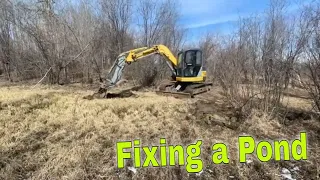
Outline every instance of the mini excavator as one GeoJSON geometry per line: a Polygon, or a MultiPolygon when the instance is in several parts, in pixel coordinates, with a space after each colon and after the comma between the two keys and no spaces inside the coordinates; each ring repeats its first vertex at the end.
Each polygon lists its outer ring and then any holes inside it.
{"type": "Polygon", "coordinates": [[[171,80],[163,81],[157,89],[156,93],[164,95],[173,95],[193,97],[198,94],[200,94],[209,91],[212,83],[205,82],[206,80],[206,72],[204,66],[203,67],[204,62],[202,52],[200,49],[190,49],[178,52],[178,58],[175,57],[168,47],[161,45],[155,45],[151,47],[146,47],[134,49],[120,54],[117,58],[109,72],[104,82],[102,83],[98,93],[100,94],[105,93],[111,88],[115,86],[121,79],[125,66],[128,65],[148,56],[156,54],[163,56],[172,72],[171,80]]]}

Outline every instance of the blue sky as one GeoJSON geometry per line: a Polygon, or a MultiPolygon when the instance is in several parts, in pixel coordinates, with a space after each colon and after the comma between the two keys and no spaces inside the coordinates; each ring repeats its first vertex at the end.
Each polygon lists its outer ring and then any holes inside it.
{"type": "MultiPolygon", "coordinates": [[[[259,14],[263,13],[268,7],[271,1],[267,0],[179,0],[181,5],[180,12],[182,16],[180,22],[182,25],[188,29],[188,34],[192,39],[196,39],[202,34],[207,32],[223,34],[227,34],[231,32],[236,29],[237,23],[239,17],[248,17],[252,15],[259,14]]],[[[298,9],[298,4],[306,2],[310,0],[292,0],[288,6],[287,11],[289,12],[298,9]]]]}
{"type": "MultiPolygon", "coordinates": [[[[228,34],[236,30],[237,28],[239,18],[242,17],[242,18],[252,16],[259,14],[260,15],[264,13],[268,9],[271,0],[176,0],[179,2],[179,6],[177,8],[181,15],[179,22],[184,28],[187,28],[188,35],[188,39],[192,41],[197,41],[200,37],[206,33],[228,34]]],[[[299,8],[299,5],[308,3],[312,1],[318,1],[316,0],[279,0],[286,2],[288,6],[286,7],[288,13],[293,12],[299,8]]],[[[70,0],[70,2],[75,3],[80,2],[80,0],[70,0]]],[[[92,4],[98,3],[100,0],[92,0],[92,4]]],[[[133,2],[139,2],[139,0],[133,0],[133,2]]]]}

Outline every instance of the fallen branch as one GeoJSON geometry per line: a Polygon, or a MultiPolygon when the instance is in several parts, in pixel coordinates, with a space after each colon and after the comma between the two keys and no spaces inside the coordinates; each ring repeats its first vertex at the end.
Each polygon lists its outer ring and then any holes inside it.
{"type": "Polygon", "coordinates": [[[63,66],[64,68],[68,66],[71,62],[75,61],[89,46],[91,44],[89,43],[84,47],[86,48],[82,49],[80,53],[71,60],[68,62],[63,66]]]}
{"type": "Polygon", "coordinates": [[[39,83],[41,83],[50,71],[52,68],[53,67],[50,67],[43,77],[42,76],[42,80],[41,78],[40,81],[32,87],[32,89],[36,87],[39,83]]]}

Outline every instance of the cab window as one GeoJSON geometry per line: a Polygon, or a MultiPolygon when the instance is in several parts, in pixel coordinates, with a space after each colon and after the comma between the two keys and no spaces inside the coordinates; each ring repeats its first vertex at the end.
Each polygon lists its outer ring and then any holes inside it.
{"type": "Polygon", "coordinates": [[[195,63],[196,55],[194,51],[188,51],[186,54],[185,64],[186,63],[188,65],[193,65],[195,63]]]}
{"type": "Polygon", "coordinates": [[[196,65],[201,66],[202,64],[202,52],[201,51],[197,51],[197,55],[195,56],[197,56],[196,61],[196,65]]]}
{"type": "Polygon", "coordinates": [[[183,53],[179,53],[178,58],[178,64],[179,66],[183,58],[183,53]]]}

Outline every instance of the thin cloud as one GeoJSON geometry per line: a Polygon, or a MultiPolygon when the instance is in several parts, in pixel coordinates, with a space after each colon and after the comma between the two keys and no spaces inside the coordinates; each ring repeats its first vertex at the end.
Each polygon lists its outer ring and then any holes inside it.
{"type": "Polygon", "coordinates": [[[231,21],[235,21],[241,16],[246,16],[252,13],[259,12],[263,10],[267,5],[268,0],[253,1],[247,0],[200,0],[196,1],[192,0],[180,0],[182,18],[181,22],[188,28],[194,28],[206,26],[212,24],[216,24],[231,21]]]}
{"type": "MultiPolygon", "coordinates": [[[[237,0],[179,0],[181,7],[180,9],[182,17],[181,22],[186,28],[200,28],[211,25],[224,23],[232,21],[237,21],[241,17],[247,17],[255,14],[262,13],[269,7],[270,1],[268,0],[237,0]]],[[[286,11],[291,12],[298,9],[299,6],[297,2],[290,2],[289,6],[286,11]]],[[[312,1],[310,0],[301,0],[300,5],[312,1]]]]}

